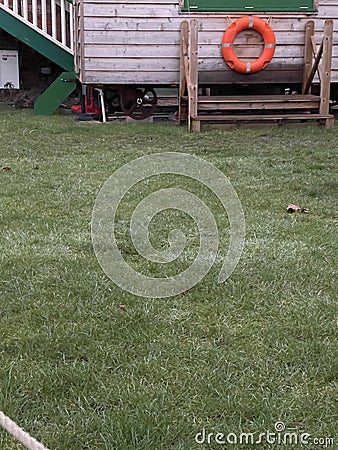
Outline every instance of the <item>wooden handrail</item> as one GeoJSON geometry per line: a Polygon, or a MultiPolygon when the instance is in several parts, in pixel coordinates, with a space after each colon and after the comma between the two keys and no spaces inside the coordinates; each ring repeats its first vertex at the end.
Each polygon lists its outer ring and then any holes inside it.
{"type": "MultiPolygon", "coordinates": [[[[303,82],[302,87],[302,94],[306,95],[310,92],[312,83],[316,72],[318,72],[321,84],[326,83],[328,79],[331,80],[331,72],[332,44],[333,24],[333,20],[326,20],[324,26],[324,36],[318,49],[314,37],[314,22],[312,21],[307,22],[305,30],[304,66],[303,82]],[[314,55],[314,61],[312,65],[312,58],[314,55]],[[322,60],[322,68],[320,62],[322,60]],[[329,74],[327,69],[329,66],[329,74]]],[[[329,88],[325,87],[325,96],[329,95],[329,88]]],[[[325,100],[328,102],[328,98],[325,100]]]]}
{"type": "Polygon", "coordinates": [[[7,10],[10,14],[18,16],[18,19],[23,21],[31,27],[45,36],[49,38],[63,47],[71,51],[73,50],[73,9],[72,0],[0,0],[0,6],[7,10]]]}

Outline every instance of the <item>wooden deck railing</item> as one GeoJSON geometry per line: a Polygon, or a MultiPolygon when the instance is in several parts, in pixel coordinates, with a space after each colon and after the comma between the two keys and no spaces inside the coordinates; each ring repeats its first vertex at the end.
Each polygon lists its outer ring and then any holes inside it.
{"type": "Polygon", "coordinates": [[[63,47],[73,52],[73,4],[68,0],[0,0],[0,4],[9,12],[25,22],[37,31],[56,42],[63,47]]]}
{"type": "Polygon", "coordinates": [[[318,72],[320,83],[320,95],[321,99],[320,112],[322,114],[328,114],[329,110],[331,71],[333,45],[333,20],[329,19],[324,22],[324,31],[322,40],[319,47],[317,47],[314,37],[315,28],[314,27],[314,21],[309,21],[306,23],[305,34],[304,59],[303,81],[302,88],[302,93],[306,95],[310,93],[315,74],[318,72]]]}

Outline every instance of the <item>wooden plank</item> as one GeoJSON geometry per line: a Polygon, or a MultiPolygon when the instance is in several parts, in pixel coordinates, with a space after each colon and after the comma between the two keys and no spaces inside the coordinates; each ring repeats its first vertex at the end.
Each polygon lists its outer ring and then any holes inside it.
{"type": "Polygon", "coordinates": [[[263,100],[262,103],[249,103],[245,102],[231,103],[215,103],[199,104],[198,109],[200,111],[240,110],[276,110],[287,109],[285,110],[294,109],[318,109],[321,101],[315,102],[309,102],[303,103],[299,102],[291,103],[283,103],[279,102],[275,103],[265,103],[263,100]]]}
{"type": "Polygon", "coordinates": [[[317,55],[317,51],[318,51],[314,35],[310,36],[310,41],[312,48],[312,52],[315,56],[317,55]]]}
{"type": "MultiPolygon", "coordinates": [[[[103,56],[114,57],[116,56],[125,57],[155,56],[159,58],[172,56],[179,57],[179,42],[173,46],[172,41],[150,44],[138,44],[138,39],[133,42],[119,42],[117,37],[113,44],[85,44],[86,55],[89,57],[105,57],[103,56]]],[[[214,46],[199,46],[199,60],[203,62],[206,66],[211,66],[216,63],[218,67],[227,67],[220,51],[220,45],[214,46]]],[[[294,64],[299,64],[303,70],[303,51],[298,50],[294,46],[294,52],[291,51],[287,54],[276,53],[270,64],[264,71],[270,70],[273,65],[278,65],[287,67],[294,64]]],[[[237,54],[243,59],[248,58],[253,59],[250,55],[250,50],[244,48],[237,54]]],[[[333,52],[333,58],[338,60],[338,48],[334,45],[333,52]]]]}
{"type": "MultiPolygon", "coordinates": [[[[180,40],[179,35],[179,30],[175,31],[154,31],[150,32],[132,31],[97,31],[85,30],[84,34],[85,40],[85,44],[88,49],[98,48],[98,52],[108,54],[110,47],[128,46],[136,51],[140,46],[140,52],[151,52],[154,45],[154,51],[157,51],[155,46],[162,46],[163,52],[168,45],[172,52],[176,46],[176,54],[179,53],[178,49],[180,40]]],[[[297,33],[297,36],[290,37],[285,43],[279,42],[273,59],[298,58],[303,61],[304,53],[304,45],[299,43],[303,36],[297,33]]],[[[199,54],[201,58],[213,58],[222,59],[221,52],[221,44],[222,34],[213,35],[201,40],[199,32],[199,54]]],[[[261,47],[258,45],[251,45],[242,40],[239,40],[235,50],[238,57],[245,58],[256,58],[261,47]]],[[[333,55],[338,57],[338,49],[335,48],[333,55]]]]}
{"type": "Polygon", "coordinates": [[[141,31],[136,31],[132,30],[128,31],[89,31],[85,30],[86,44],[91,45],[100,46],[121,45],[127,45],[136,46],[140,45],[144,46],[161,45],[165,45],[169,44],[172,46],[179,46],[180,40],[179,30],[173,30],[165,31],[157,30],[150,33],[141,31]]]}
{"type": "MultiPolygon", "coordinates": [[[[105,71],[93,69],[89,71],[85,65],[86,61],[81,63],[80,77],[81,75],[81,82],[88,84],[152,84],[162,84],[166,85],[170,84],[179,85],[179,70],[169,71],[171,70],[154,72],[144,71],[124,70],[123,67],[117,71],[112,71],[108,69],[105,71]]],[[[272,82],[284,84],[288,81],[299,82],[301,75],[301,70],[293,72],[289,71],[288,73],[280,71],[270,72],[264,76],[245,78],[239,77],[235,77],[230,73],[226,77],[224,72],[211,71],[199,73],[199,79],[201,84],[226,84],[230,83],[240,85],[244,82],[249,83],[253,82],[257,84],[264,84],[272,82]]],[[[337,78],[338,80],[338,71],[337,78]]]]}
{"type": "Polygon", "coordinates": [[[83,11],[84,7],[84,3],[83,2],[79,2],[78,6],[79,18],[78,16],[79,26],[78,28],[79,32],[79,40],[80,54],[78,59],[79,69],[79,78],[81,83],[83,83],[86,78],[86,74],[85,59],[84,54],[85,50],[84,29],[84,15],[83,11]]]}
{"type": "MultiPolygon", "coordinates": [[[[158,43],[158,39],[173,44],[179,43],[179,34],[180,22],[170,22],[170,26],[166,23],[159,20],[155,22],[151,25],[147,24],[147,27],[141,27],[138,21],[133,22],[129,25],[127,19],[122,19],[108,22],[105,18],[101,23],[100,28],[91,27],[91,23],[86,23],[85,34],[87,44],[108,44],[118,42],[126,42],[127,39],[134,44],[148,45],[158,43]],[[150,39],[154,33],[153,40],[150,39]]],[[[282,52],[285,47],[295,46],[301,48],[303,44],[304,31],[289,31],[281,33],[275,33],[279,48],[282,52]]],[[[256,52],[263,48],[263,42],[259,34],[250,31],[240,33],[236,39],[236,50],[254,45],[256,52]]],[[[200,49],[203,45],[206,50],[209,45],[220,47],[223,31],[199,31],[199,43],[200,49]]],[[[100,19],[96,19],[95,24],[97,24],[100,19]]]]}
{"type": "Polygon", "coordinates": [[[193,119],[192,122],[191,127],[191,131],[196,132],[200,132],[201,126],[201,121],[197,119],[193,119]]]}
{"type": "Polygon", "coordinates": [[[313,82],[314,76],[318,69],[320,60],[322,56],[323,52],[323,40],[317,52],[314,63],[309,74],[306,85],[305,86],[303,92],[303,94],[306,94],[311,91],[310,90],[312,82],[313,82]]]}
{"type": "Polygon", "coordinates": [[[85,17],[127,17],[131,18],[146,17],[163,17],[165,18],[178,16],[178,5],[172,4],[161,5],[159,8],[154,8],[153,4],[140,7],[139,3],[131,4],[125,4],[124,1],[121,5],[115,2],[102,3],[98,4],[92,3],[84,3],[84,13],[85,17]]]}
{"type": "Polygon", "coordinates": [[[270,102],[291,102],[309,102],[320,101],[320,97],[315,95],[247,95],[243,96],[198,96],[198,102],[204,102],[202,103],[211,102],[213,103],[218,102],[226,102],[230,103],[233,102],[235,103],[241,101],[252,102],[260,102],[264,101],[265,103],[270,102]]]}
{"type": "MultiPolygon", "coordinates": [[[[153,44],[150,43],[150,38],[148,44],[142,43],[142,37],[140,34],[138,37],[125,41],[116,37],[112,37],[112,43],[98,43],[92,42],[92,37],[90,43],[85,43],[86,54],[90,57],[100,57],[104,56],[113,57],[117,56],[126,57],[155,56],[159,58],[171,56],[179,57],[179,39],[176,45],[174,40],[164,40],[160,39],[158,43],[155,34],[153,44]]],[[[199,46],[199,59],[208,65],[212,64],[216,62],[220,65],[227,67],[221,53],[219,42],[217,45],[199,46]]],[[[290,47],[288,54],[277,53],[274,57],[269,65],[265,70],[269,70],[272,65],[277,63],[286,66],[296,63],[303,67],[303,52],[299,50],[290,47]]],[[[251,50],[242,46],[236,54],[243,59],[247,58],[251,59],[255,59],[251,50]]],[[[336,59],[338,56],[338,49],[335,48],[333,54],[336,59]]]]}
{"type": "Polygon", "coordinates": [[[124,71],[139,71],[137,70],[146,71],[163,71],[167,70],[171,71],[175,70],[175,71],[179,72],[179,58],[160,59],[155,57],[140,57],[138,58],[127,58],[123,59],[115,58],[86,58],[86,66],[87,70],[95,70],[110,71],[112,72],[121,70],[121,63],[124,71]]]}
{"type": "Polygon", "coordinates": [[[314,35],[314,21],[308,21],[306,24],[305,30],[305,34],[304,57],[303,77],[302,88],[302,92],[303,94],[308,93],[305,89],[306,86],[310,76],[312,64],[312,52],[311,39],[314,35]]]}
{"type": "Polygon", "coordinates": [[[197,119],[201,121],[259,121],[282,120],[316,120],[320,119],[324,120],[333,118],[333,115],[311,114],[286,114],[258,115],[198,115],[197,119]]]}
{"type": "MultiPolygon", "coordinates": [[[[85,67],[85,60],[82,61],[80,71],[81,81],[89,84],[121,84],[154,83],[179,85],[179,67],[175,70],[168,70],[164,72],[157,72],[126,70],[122,66],[118,71],[100,70],[93,69],[89,70],[85,67]]],[[[294,68],[290,67],[289,70],[275,70],[267,72],[260,72],[256,74],[246,76],[241,74],[234,75],[230,72],[218,71],[199,71],[199,80],[200,84],[209,85],[216,84],[222,85],[230,84],[237,85],[254,83],[258,85],[264,85],[268,83],[277,83],[284,85],[289,82],[295,83],[299,83],[303,74],[299,67],[294,68]]],[[[332,72],[332,81],[338,82],[338,69],[332,72]]]]}
{"type": "MultiPolygon", "coordinates": [[[[155,54],[141,55],[133,58],[104,55],[96,55],[88,54],[86,47],[85,50],[85,57],[89,65],[103,70],[115,70],[123,68],[125,70],[138,70],[141,68],[159,70],[174,70],[179,71],[179,55],[175,56],[170,56],[161,58],[155,54]]],[[[269,68],[255,74],[239,74],[228,68],[223,60],[218,61],[208,60],[199,59],[199,71],[207,71],[222,72],[225,77],[231,76],[234,81],[242,79],[244,83],[252,78],[260,79],[268,77],[270,72],[279,71],[289,72],[290,71],[296,71],[301,72],[301,61],[294,61],[287,66],[281,61],[277,61],[269,68]],[[256,75],[255,77],[251,75],[256,75]]],[[[287,80],[287,72],[283,76],[286,84],[287,80]]],[[[297,81],[301,82],[301,78],[297,81]]]]}
{"type": "Polygon", "coordinates": [[[318,109],[321,101],[319,96],[310,95],[306,96],[300,95],[262,95],[258,96],[205,96],[207,97],[200,96],[198,99],[198,110],[203,111],[232,110],[269,110],[292,109],[318,109]]]}
{"type": "Polygon", "coordinates": [[[134,71],[126,72],[122,70],[115,72],[90,71],[86,69],[83,74],[82,82],[86,84],[104,84],[108,85],[121,84],[160,84],[158,85],[178,84],[179,78],[179,72],[164,72],[134,71]]]}
{"type": "MultiPolygon", "coordinates": [[[[270,15],[275,20],[280,20],[291,19],[295,21],[297,20],[306,19],[310,16],[316,17],[317,14],[306,12],[293,12],[289,13],[287,12],[277,13],[279,12],[269,13],[259,12],[259,16],[268,18],[270,15]]],[[[329,15],[331,17],[337,17],[337,4],[328,5],[323,3],[323,0],[320,0],[320,3],[318,13],[320,17],[325,14],[329,15]]],[[[125,5],[138,7],[140,9],[154,5],[154,1],[128,1],[120,0],[114,2],[114,4],[123,6],[125,5]]],[[[212,17],[223,16],[224,18],[224,13],[193,13],[194,17],[199,20],[212,17]]],[[[96,8],[99,6],[110,4],[110,1],[94,0],[84,0],[85,4],[96,8]]],[[[155,3],[166,6],[172,4],[179,10],[179,1],[158,1],[155,3]]],[[[243,12],[231,12],[231,16],[234,20],[239,17],[243,16],[243,12]]],[[[180,14],[185,18],[191,17],[192,14],[184,12],[180,14]]]]}
{"type": "Polygon", "coordinates": [[[192,119],[196,118],[197,114],[197,108],[198,86],[198,25],[197,20],[193,19],[190,23],[190,39],[189,70],[190,79],[189,100],[189,114],[192,119]]]}
{"type": "Polygon", "coordinates": [[[171,19],[173,18],[157,17],[147,18],[139,17],[135,20],[130,20],[130,18],[112,17],[94,17],[88,16],[85,20],[85,28],[86,32],[102,32],[137,31],[141,32],[166,31],[174,31],[178,32],[181,20],[181,18],[171,19]]]}
{"type": "MultiPolygon", "coordinates": [[[[129,18],[106,16],[93,17],[89,15],[85,19],[86,30],[93,31],[97,30],[134,31],[162,31],[174,30],[179,31],[180,22],[189,18],[183,15],[178,15],[170,18],[163,16],[159,9],[156,16],[150,17],[142,17],[142,9],[140,9],[140,15],[136,18],[129,18]]],[[[285,35],[289,38],[288,33],[294,33],[304,36],[304,30],[305,24],[308,19],[304,20],[284,16],[283,20],[273,17],[270,24],[279,40],[285,35]]],[[[205,16],[199,20],[199,32],[207,34],[214,33],[223,34],[228,25],[223,16],[214,16],[212,17],[205,16]]],[[[322,17],[316,15],[314,19],[316,23],[316,29],[319,33],[323,33],[324,25],[322,17]]],[[[338,31],[338,25],[335,23],[335,30],[338,31]]],[[[304,42],[302,37],[298,42],[304,42]]],[[[334,14],[328,16],[334,18],[334,14]]]]}
{"type": "Polygon", "coordinates": [[[333,32],[333,20],[326,20],[324,26],[323,49],[322,70],[321,79],[320,98],[321,96],[320,113],[323,114],[328,114],[329,110],[330,88],[331,74],[332,54],[333,32]]]}
{"type": "Polygon", "coordinates": [[[243,128],[257,129],[276,128],[283,126],[290,128],[303,128],[307,127],[322,126],[324,122],[320,120],[306,121],[284,121],[280,121],[262,122],[225,122],[201,122],[201,130],[205,131],[208,130],[212,130],[216,129],[221,130],[227,130],[243,128]]]}
{"type": "Polygon", "coordinates": [[[210,85],[215,84],[231,84],[235,85],[250,84],[259,84],[264,85],[272,83],[277,83],[285,86],[289,83],[300,83],[302,76],[302,69],[297,65],[296,67],[289,67],[287,71],[277,67],[273,70],[259,72],[255,74],[245,75],[247,74],[234,74],[229,71],[222,71],[200,70],[199,75],[199,80],[200,84],[210,85]]]}
{"type": "Polygon", "coordinates": [[[104,57],[113,58],[127,58],[154,57],[163,59],[172,58],[179,58],[179,45],[160,45],[156,43],[152,46],[146,45],[113,44],[104,46],[92,44],[85,46],[85,53],[87,57],[94,58],[100,58],[104,57]]]}
{"type": "Polygon", "coordinates": [[[330,128],[334,126],[334,120],[335,122],[334,116],[331,117],[326,119],[325,122],[325,126],[326,128],[330,128]]]}
{"type": "MultiPolygon", "coordinates": [[[[135,19],[135,23],[128,24],[128,19],[122,18],[116,18],[109,22],[107,17],[106,19],[97,18],[93,24],[94,18],[86,18],[86,26],[85,30],[87,39],[94,38],[94,44],[98,38],[100,43],[109,43],[112,36],[116,38],[123,38],[136,36],[138,40],[140,36],[144,37],[140,43],[149,42],[149,35],[147,32],[155,33],[156,36],[164,36],[168,33],[168,40],[173,38],[172,32],[177,42],[179,39],[180,21],[174,21],[167,23],[159,19],[151,25],[144,26],[135,19]],[[96,26],[101,22],[100,27],[96,26]]],[[[275,32],[276,38],[280,47],[290,45],[303,46],[304,38],[304,31],[297,31],[290,30],[282,32],[275,32]]],[[[260,34],[252,30],[241,32],[236,38],[235,48],[245,45],[252,46],[263,47],[264,43],[260,34]]],[[[199,43],[203,45],[220,45],[224,31],[209,30],[203,31],[199,31],[199,43]]]]}

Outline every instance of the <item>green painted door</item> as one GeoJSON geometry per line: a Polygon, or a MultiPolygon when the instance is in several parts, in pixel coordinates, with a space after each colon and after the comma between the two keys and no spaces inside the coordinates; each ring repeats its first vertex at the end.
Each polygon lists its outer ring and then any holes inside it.
{"type": "Polygon", "coordinates": [[[314,6],[314,0],[185,0],[184,5],[184,10],[193,12],[194,11],[206,11],[204,12],[212,11],[229,12],[240,11],[247,12],[270,12],[277,11],[275,12],[291,11],[315,11],[314,6]]]}

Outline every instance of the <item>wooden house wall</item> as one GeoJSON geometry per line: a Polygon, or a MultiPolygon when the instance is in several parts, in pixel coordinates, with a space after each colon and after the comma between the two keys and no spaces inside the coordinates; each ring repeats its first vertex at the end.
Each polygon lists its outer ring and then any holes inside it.
{"type": "MultiPolygon", "coordinates": [[[[180,25],[181,21],[196,18],[199,24],[199,83],[285,83],[300,82],[302,78],[303,50],[305,22],[311,19],[315,20],[317,44],[321,39],[325,19],[331,18],[335,20],[332,80],[338,82],[338,0],[319,0],[318,10],[316,14],[291,13],[269,14],[256,13],[261,17],[270,20],[270,24],[276,34],[277,45],[274,58],[265,70],[251,75],[237,73],[228,68],[221,55],[221,42],[224,31],[230,23],[226,13],[181,13],[178,0],[160,0],[155,2],[150,0],[77,0],[77,12],[81,53],[78,59],[78,67],[81,81],[85,83],[106,84],[133,84],[138,83],[161,84],[177,84],[179,80],[179,57],[180,25]]],[[[260,35],[253,30],[245,30],[236,40],[236,53],[241,58],[258,56],[262,48],[260,35]]],[[[231,22],[244,14],[242,13],[230,13],[231,22]]]]}

